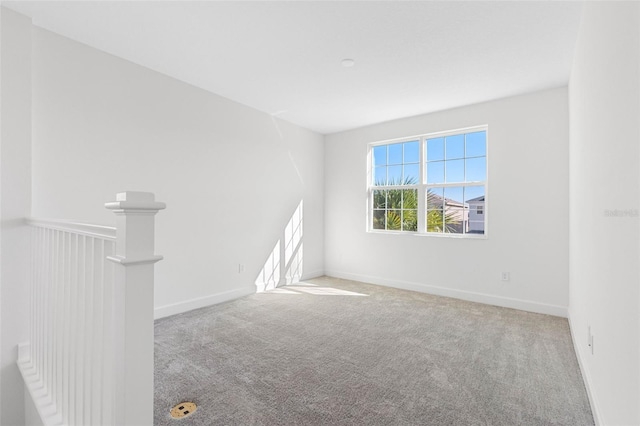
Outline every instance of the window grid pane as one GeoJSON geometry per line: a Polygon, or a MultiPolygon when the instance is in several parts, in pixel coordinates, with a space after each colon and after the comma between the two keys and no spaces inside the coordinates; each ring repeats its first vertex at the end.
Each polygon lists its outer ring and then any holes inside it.
{"type": "Polygon", "coordinates": [[[373,148],[373,161],[374,167],[377,166],[387,165],[387,147],[388,146],[384,145],[382,146],[377,146],[373,148]]]}
{"type": "Polygon", "coordinates": [[[459,135],[446,136],[445,140],[445,160],[464,158],[464,135],[463,134],[459,135]]]}
{"type": "Polygon", "coordinates": [[[417,232],[418,190],[414,188],[410,189],[400,189],[378,190],[373,190],[373,202],[372,229],[383,229],[397,231],[404,231],[417,232]]]}
{"type": "Polygon", "coordinates": [[[414,185],[419,183],[420,163],[420,140],[413,141],[374,146],[372,149],[372,186],[391,186],[414,185]]]}
{"type": "Polygon", "coordinates": [[[486,131],[481,131],[448,136],[443,138],[426,139],[425,172],[425,184],[481,182],[486,181],[486,131]]]}

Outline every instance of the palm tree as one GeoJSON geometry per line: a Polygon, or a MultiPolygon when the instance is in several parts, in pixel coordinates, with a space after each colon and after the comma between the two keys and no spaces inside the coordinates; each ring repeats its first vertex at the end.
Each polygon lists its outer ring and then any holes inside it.
{"type": "Polygon", "coordinates": [[[433,193],[432,190],[427,190],[427,232],[452,233],[457,233],[460,223],[453,212],[447,211],[444,207],[444,199],[441,197],[433,193]]]}
{"type": "MultiPolygon", "coordinates": [[[[383,189],[386,183],[378,181],[375,185],[382,188],[374,190],[373,197],[373,229],[380,229],[404,231],[417,231],[418,189],[383,189]]],[[[428,189],[427,194],[427,232],[454,232],[459,223],[454,214],[444,210],[443,199],[428,189]]],[[[408,177],[404,179],[390,181],[388,186],[397,186],[414,185],[417,180],[413,177],[408,177]]]]}
{"type": "Polygon", "coordinates": [[[374,207],[375,205],[373,220],[374,229],[400,230],[409,231],[417,231],[417,190],[413,189],[406,190],[394,189],[389,190],[374,190],[374,207]]]}
{"type": "MultiPolygon", "coordinates": [[[[374,191],[374,204],[373,229],[380,229],[410,231],[417,231],[417,216],[418,198],[417,189],[378,189],[374,191]]],[[[388,183],[379,181],[375,185],[381,187],[388,186],[397,186],[414,185],[417,180],[413,177],[408,177],[404,179],[393,180],[388,183]]]]}

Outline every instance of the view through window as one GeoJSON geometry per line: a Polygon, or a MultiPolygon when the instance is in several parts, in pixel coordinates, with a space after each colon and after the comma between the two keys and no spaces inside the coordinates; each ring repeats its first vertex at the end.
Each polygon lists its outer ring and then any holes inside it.
{"type": "Polygon", "coordinates": [[[369,229],[373,231],[385,231],[458,235],[484,235],[486,231],[487,205],[486,200],[487,178],[487,126],[462,130],[424,135],[397,141],[369,144],[369,169],[371,178],[369,182],[369,229]]]}

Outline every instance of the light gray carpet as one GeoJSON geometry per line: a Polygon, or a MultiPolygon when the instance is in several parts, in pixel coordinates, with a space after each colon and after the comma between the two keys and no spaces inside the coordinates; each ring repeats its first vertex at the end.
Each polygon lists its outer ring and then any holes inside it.
{"type": "Polygon", "coordinates": [[[572,344],[566,319],[325,277],[156,321],[155,368],[155,425],[442,425],[593,425],[593,420],[572,344]],[[200,407],[192,416],[179,420],[170,419],[169,410],[180,401],[193,401],[200,407]]]}

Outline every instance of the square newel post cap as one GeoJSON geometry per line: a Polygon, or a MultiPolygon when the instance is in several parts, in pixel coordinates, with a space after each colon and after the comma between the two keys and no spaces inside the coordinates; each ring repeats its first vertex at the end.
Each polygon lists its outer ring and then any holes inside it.
{"type": "Polygon", "coordinates": [[[116,194],[116,201],[109,202],[105,203],[105,208],[117,211],[127,211],[127,210],[155,212],[166,208],[166,203],[155,201],[155,195],[149,192],[127,191],[116,194]]]}

